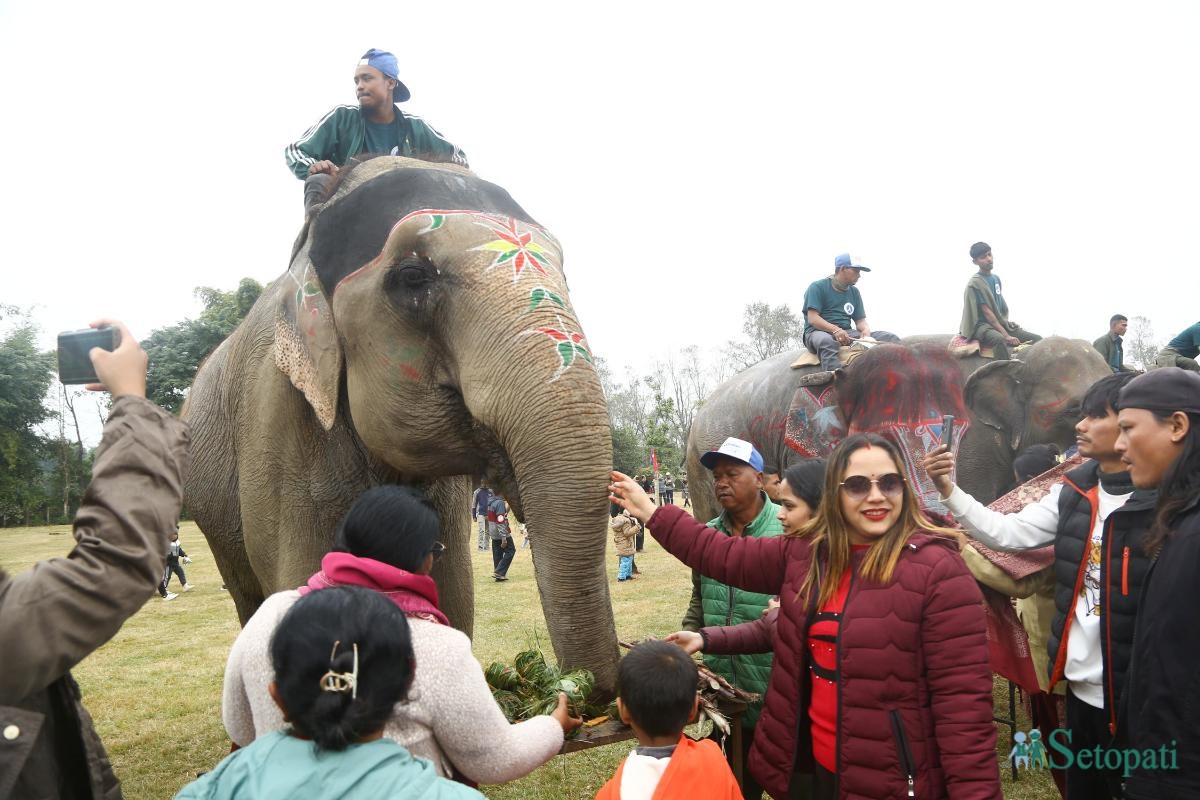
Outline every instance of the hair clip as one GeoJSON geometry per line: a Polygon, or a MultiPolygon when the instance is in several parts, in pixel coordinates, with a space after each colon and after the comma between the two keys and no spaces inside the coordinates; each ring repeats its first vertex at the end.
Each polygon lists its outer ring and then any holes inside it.
{"type": "MultiPolygon", "coordinates": [[[[343,672],[339,673],[332,670],[327,671],[320,679],[320,690],[345,694],[349,692],[353,699],[357,699],[358,658],[357,643],[353,643],[353,667],[352,672],[343,672]]],[[[336,656],[340,640],[334,642],[330,657],[331,664],[336,656]]]]}

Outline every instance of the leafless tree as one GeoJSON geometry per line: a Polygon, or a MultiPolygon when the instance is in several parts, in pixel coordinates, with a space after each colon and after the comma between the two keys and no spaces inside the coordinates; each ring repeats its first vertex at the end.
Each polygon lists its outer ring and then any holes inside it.
{"type": "Polygon", "coordinates": [[[1129,321],[1129,327],[1123,345],[1126,362],[1143,370],[1154,365],[1160,346],[1156,341],[1151,321],[1143,316],[1134,316],[1129,321]]]}

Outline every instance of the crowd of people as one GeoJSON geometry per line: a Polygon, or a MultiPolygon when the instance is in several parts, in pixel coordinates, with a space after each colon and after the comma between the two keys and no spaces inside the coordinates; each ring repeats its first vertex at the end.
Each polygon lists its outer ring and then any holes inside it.
{"type": "MultiPolygon", "coordinates": [[[[758,688],[765,676],[753,658],[769,655],[762,711],[748,715],[751,778],[775,798],[898,797],[1000,797],[992,703],[992,674],[982,600],[963,531],[946,527],[924,510],[904,474],[903,459],[886,438],[858,433],[843,440],[829,457],[822,493],[805,495],[804,478],[794,467],[784,473],[777,507],[765,491],[761,456],[750,443],[731,438],[701,460],[711,471],[722,514],[704,526],[677,508],[656,505],[635,482],[615,471],[610,495],[669,551],[694,570],[699,588],[675,642],[742,687],[758,688]],[[767,515],[782,524],[766,529],[767,515]]],[[[1188,711],[1196,686],[1193,656],[1200,652],[1193,586],[1200,538],[1200,376],[1174,365],[1135,375],[1111,363],[1115,372],[1088,389],[1076,429],[1079,455],[1089,460],[1067,472],[1047,496],[1011,516],[988,510],[953,483],[954,455],[941,445],[926,456],[924,467],[964,532],[991,548],[1014,551],[1054,545],[1054,608],[1041,634],[1048,688],[1066,684],[1066,727],[1038,734],[1067,753],[1063,794],[1071,798],[1179,798],[1200,796],[1200,728],[1188,711]]],[[[1018,459],[1018,478],[1031,477],[1055,462],[1054,451],[1039,448],[1018,459]]],[[[759,785],[744,782],[745,797],[758,797],[759,785]]]]}
{"type": "MultiPolygon", "coordinates": [[[[1054,603],[1031,633],[1045,654],[1046,691],[1066,685],[1065,797],[1147,799],[1200,797],[1199,628],[1196,607],[1200,536],[1200,322],[1174,336],[1145,375],[1125,365],[1123,342],[1129,320],[1117,314],[1094,346],[1114,372],[1087,391],[1076,430],[1081,463],[1042,499],[1008,516],[987,509],[954,483],[955,455],[945,446],[928,453],[923,465],[960,529],[925,512],[892,442],[869,432],[846,437],[825,461],[794,465],[768,486],[761,453],[736,437],[701,457],[723,512],[703,525],[673,502],[677,485],[689,506],[686,478],[610,476],[618,582],[634,579],[646,531],[692,570],[692,595],[679,632],[634,647],[619,665],[618,712],[638,742],[597,798],[758,798],[1000,798],[988,635],[968,537],[1000,551],[1055,547],[1046,585],[1054,603]],[[683,734],[697,710],[695,653],[715,672],[762,698],[743,715],[743,754],[683,734]],[[749,766],[740,787],[726,760],[742,756],[749,766]]],[[[511,724],[494,700],[468,640],[441,612],[431,570],[444,551],[438,515],[419,492],[389,485],[362,494],[333,533],[333,546],[305,585],[268,596],[239,634],[228,656],[221,712],[234,751],[178,794],[184,798],[350,797],[481,798],[476,786],[519,779],[547,762],[579,724],[562,693],[553,712],[511,724]]],[[[99,384],[114,397],[87,491],[74,521],[74,549],[16,576],[0,572],[0,798],[120,798],[120,787],[70,670],[108,640],[157,592],[169,601],[172,575],[188,590],[178,526],[190,442],[186,425],[145,398],[146,354],[121,322],[101,320],[121,333],[118,347],[90,353],[99,384]]],[[[358,105],[334,108],[286,151],[289,167],[306,182],[306,203],[320,202],[341,166],[358,154],[383,152],[465,164],[463,152],[397,105],[409,97],[390,52],[369,50],[354,72],[358,105]]],[[[805,293],[803,342],[822,367],[801,382],[820,386],[842,368],[842,349],[856,339],[897,340],[868,323],[857,282],[868,267],[846,253],[805,293]]],[[[989,245],[975,243],[958,339],[997,360],[1039,337],[1012,321],[989,245]]],[[[494,581],[504,583],[516,550],[507,502],[485,484],[471,498],[480,550],[492,550],[494,581]]],[[[1038,474],[1054,453],[1023,453],[1017,478],[1038,474]]]]}

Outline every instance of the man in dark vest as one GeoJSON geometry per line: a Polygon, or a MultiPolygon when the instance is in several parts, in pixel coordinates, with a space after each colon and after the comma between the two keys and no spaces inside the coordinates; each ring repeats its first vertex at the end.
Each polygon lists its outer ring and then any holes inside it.
{"type": "MultiPolygon", "coordinates": [[[[1091,460],[1074,469],[1040,501],[1010,515],[989,510],[952,482],[953,455],[937,448],[923,462],[947,506],[971,536],[996,550],[1023,550],[1055,545],[1055,612],[1048,643],[1050,691],[1059,680],[1067,680],[1067,727],[1071,733],[1069,741],[1055,740],[1075,752],[1111,747],[1117,726],[1118,705],[1130,659],[1138,601],[1150,562],[1140,544],[1151,522],[1157,494],[1151,490],[1136,490],[1116,448],[1119,431],[1116,408],[1121,388],[1136,376],[1118,372],[1091,385],[1082,402],[1083,419],[1075,426],[1079,453],[1091,460]]],[[[1120,797],[1123,769],[1082,769],[1075,760],[1066,772],[1067,799],[1120,797]]]]}

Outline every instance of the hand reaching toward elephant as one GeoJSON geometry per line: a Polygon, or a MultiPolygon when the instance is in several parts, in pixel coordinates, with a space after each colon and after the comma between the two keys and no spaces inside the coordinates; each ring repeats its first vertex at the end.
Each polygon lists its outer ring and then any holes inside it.
{"type": "Polygon", "coordinates": [[[703,638],[700,633],[686,630],[676,632],[669,635],[665,638],[665,641],[676,644],[684,650],[687,654],[691,655],[703,651],[703,638]]]}
{"type": "Polygon", "coordinates": [[[568,708],[568,696],[564,693],[560,692],[558,696],[558,703],[556,708],[550,715],[559,723],[563,730],[564,734],[568,734],[580,726],[583,721],[581,717],[571,717],[568,708]]]}
{"type": "Polygon", "coordinates": [[[631,513],[638,520],[645,525],[656,510],[656,506],[646,493],[633,479],[621,472],[614,470],[609,474],[612,481],[609,487],[610,494],[609,499],[631,513]]]}
{"type": "Polygon", "coordinates": [[[927,474],[932,481],[943,499],[948,498],[954,489],[954,483],[951,477],[955,469],[955,456],[945,445],[941,445],[928,453],[923,461],[923,466],[927,474]]]}

